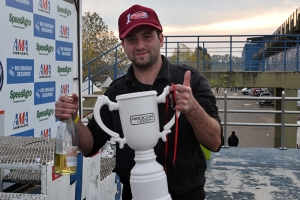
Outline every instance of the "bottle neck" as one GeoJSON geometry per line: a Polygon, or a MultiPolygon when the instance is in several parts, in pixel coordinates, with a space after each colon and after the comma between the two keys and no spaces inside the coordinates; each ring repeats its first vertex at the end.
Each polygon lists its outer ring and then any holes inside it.
{"type": "Polygon", "coordinates": [[[73,123],[73,114],[70,118],[63,120],[64,123],[69,124],[73,123]]]}

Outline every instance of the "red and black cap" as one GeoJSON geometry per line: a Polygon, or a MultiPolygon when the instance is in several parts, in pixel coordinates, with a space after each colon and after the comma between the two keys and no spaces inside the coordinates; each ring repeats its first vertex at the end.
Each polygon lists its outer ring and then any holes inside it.
{"type": "Polygon", "coordinates": [[[119,37],[121,40],[125,38],[129,33],[131,31],[135,28],[139,26],[144,25],[150,26],[162,32],[162,30],[163,30],[157,15],[156,13],[153,9],[139,5],[134,5],[128,9],[121,14],[118,21],[119,31],[119,37]]]}

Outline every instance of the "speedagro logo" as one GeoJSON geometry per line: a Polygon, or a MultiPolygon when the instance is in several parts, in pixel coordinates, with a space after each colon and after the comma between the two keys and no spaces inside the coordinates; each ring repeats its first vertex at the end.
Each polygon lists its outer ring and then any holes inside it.
{"type": "Polygon", "coordinates": [[[58,66],[57,68],[57,72],[58,72],[60,76],[67,76],[72,70],[72,68],[67,66],[63,67],[58,66]]]}
{"type": "Polygon", "coordinates": [[[15,91],[11,90],[10,93],[10,98],[13,102],[14,103],[25,102],[28,98],[32,96],[32,90],[21,89],[23,90],[19,91],[15,91]]]}
{"type": "Polygon", "coordinates": [[[36,45],[36,49],[39,53],[41,55],[48,55],[54,51],[54,47],[48,44],[42,45],[38,43],[36,45]]]}
{"type": "Polygon", "coordinates": [[[31,20],[27,18],[26,18],[23,16],[19,17],[15,16],[11,13],[9,15],[9,22],[11,22],[13,26],[13,27],[17,28],[24,29],[29,26],[31,26],[31,20]]]}
{"type": "Polygon", "coordinates": [[[72,14],[71,10],[69,10],[69,9],[65,7],[66,8],[63,8],[58,5],[57,6],[57,11],[59,14],[61,16],[66,18],[72,14]]]}
{"type": "Polygon", "coordinates": [[[37,119],[38,117],[39,121],[41,121],[48,120],[54,113],[54,109],[51,109],[47,108],[46,110],[42,111],[37,110],[36,117],[37,119]]]}

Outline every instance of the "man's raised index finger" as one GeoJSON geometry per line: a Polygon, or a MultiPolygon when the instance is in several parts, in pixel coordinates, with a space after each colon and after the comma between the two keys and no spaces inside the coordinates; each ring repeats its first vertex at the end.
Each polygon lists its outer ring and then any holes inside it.
{"type": "Polygon", "coordinates": [[[189,70],[187,71],[186,72],[184,76],[184,80],[183,85],[189,87],[190,87],[190,76],[191,72],[189,70]]]}

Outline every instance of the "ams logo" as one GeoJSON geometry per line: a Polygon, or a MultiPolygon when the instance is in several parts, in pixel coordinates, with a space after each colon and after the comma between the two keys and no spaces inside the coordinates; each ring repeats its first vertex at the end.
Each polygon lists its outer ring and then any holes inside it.
{"type": "Polygon", "coordinates": [[[13,130],[19,129],[24,127],[28,127],[28,112],[22,112],[20,113],[16,113],[15,118],[13,124],[13,130]]]}
{"type": "Polygon", "coordinates": [[[39,78],[51,78],[51,65],[49,64],[41,64],[39,72],[39,78]]]}
{"type": "Polygon", "coordinates": [[[38,9],[39,11],[50,14],[50,0],[39,0],[38,9]]]}
{"type": "Polygon", "coordinates": [[[69,86],[70,88],[69,84],[63,84],[62,86],[61,84],[60,91],[60,95],[67,94],[69,94],[70,93],[69,86]]]}
{"type": "Polygon", "coordinates": [[[51,137],[51,128],[47,128],[49,129],[41,130],[40,137],[45,138],[49,137],[50,139],[51,137]]]}
{"type": "Polygon", "coordinates": [[[70,27],[61,25],[60,29],[59,36],[60,37],[69,39],[69,28],[70,27]]]}
{"type": "Polygon", "coordinates": [[[28,40],[19,39],[15,39],[13,46],[13,54],[24,55],[28,55],[28,40]]]}

